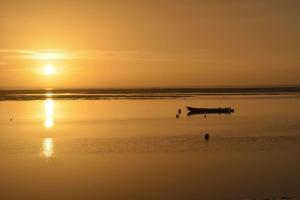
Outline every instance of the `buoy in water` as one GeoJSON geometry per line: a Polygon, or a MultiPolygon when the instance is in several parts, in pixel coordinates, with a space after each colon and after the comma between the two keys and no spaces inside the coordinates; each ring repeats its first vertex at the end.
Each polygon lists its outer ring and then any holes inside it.
{"type": "Polygon", "coordinates": [[[207,133],[204,134],[204,139],[207,140],[209,140],[210,139],[210,135],[207,133]]]}
{"type": "Polygon", "coordinates": [[[181,114],[181,109],[180,110],[179,108],[178,113],[181,114]]]}
{"type": "Polygon", "coordinates": [[[204,119],[205,118],[208,116],[204,115],[204,119]]]}
{"type": "Polygon", "coordinates": [[[180,115],[176,114],[176,118],[179,118],[179,116],[180,115]]]}

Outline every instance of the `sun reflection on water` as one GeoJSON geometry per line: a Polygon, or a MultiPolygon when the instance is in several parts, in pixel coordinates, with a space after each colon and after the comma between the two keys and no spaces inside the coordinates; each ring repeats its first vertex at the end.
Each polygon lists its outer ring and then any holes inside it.
{"type": "Polygon", "coordinates": [[[44,125],[46,128],[50,128],[54,126],[53,114],[54,112],[54,101],[51,99],[47,99],[44,104],[45,112],[45,118],[44,125]]]}
{"type": "Polygon", "coordinates": [[[52,158],[54,155],[54,142],[52,138],[45,138],[43,141],[43,145],[42,156],[46,158],[52,158]]]}
{"type": "Polygon", "coordinates": [[[46,118],[44,124],[46,128],[51,128],[54,124],[54,122],[52,118],[46,118]]]}
{"type": "Polygon", "coordinates": [[[52,97],[53,95],[53,93],[49,92],[44,95],[47,97],[52,97]]]}

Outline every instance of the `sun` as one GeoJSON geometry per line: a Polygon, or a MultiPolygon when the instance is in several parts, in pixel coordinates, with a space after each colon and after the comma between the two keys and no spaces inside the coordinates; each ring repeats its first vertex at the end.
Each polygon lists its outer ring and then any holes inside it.
{"type": "Polygon", "coordinates": [[[46,75],[53,75],[55,73],[55,69],[52,65],[48,64],[44,66],[43,69],[43,73],[46,75]]]}

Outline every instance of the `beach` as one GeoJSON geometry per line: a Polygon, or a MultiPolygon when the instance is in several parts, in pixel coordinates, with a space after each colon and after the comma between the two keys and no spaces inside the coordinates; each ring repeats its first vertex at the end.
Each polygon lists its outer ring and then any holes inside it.
{"type": "Polygon", "coordinates": [[[300,116],[299,111],[300,95],[221,95],[197,96],[184,98],[148,99],[75,100],[56,100],[48,97],[43,100],[19,101],[0,101],[0,145],[1,165],[0,194],[3,199],[173,199],[247,199],[284,198],[297,199],[299,195],[298,187],[300,183],[300,162],[298,158],[300,151],[300,116]],[[187,116],[186,105],[211,107],[218,106],[222,107],[230,106],[236,111],[230,115],[197,115],[187,116]],[[205,132],[210,134],[210,140],[203,139],[205,132]],[[175,116],[180,107],[182,112],[177,120],[175,116]]]}
{"type": "Polygon", "coordinates": [[[274,0],[270,1],[252,0],[243,1],[231,0],[166,0],[160,1],[140,0],[0,0],[0,200],[226,200],[300,200],[300,78],[299,40],[300,0],[274,0]]]}

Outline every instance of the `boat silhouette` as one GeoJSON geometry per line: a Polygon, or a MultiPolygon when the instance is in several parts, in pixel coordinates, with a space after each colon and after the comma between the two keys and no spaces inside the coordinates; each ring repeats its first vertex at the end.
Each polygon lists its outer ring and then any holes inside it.
{"type": "Polygon", "coordinates": [[[189,111],[188,115],[199,114],[230,114],[234,112],[234,109],[230,107],[220,108],[199,108],[191,107],[187,106],[188,111],[189,111]]]}

